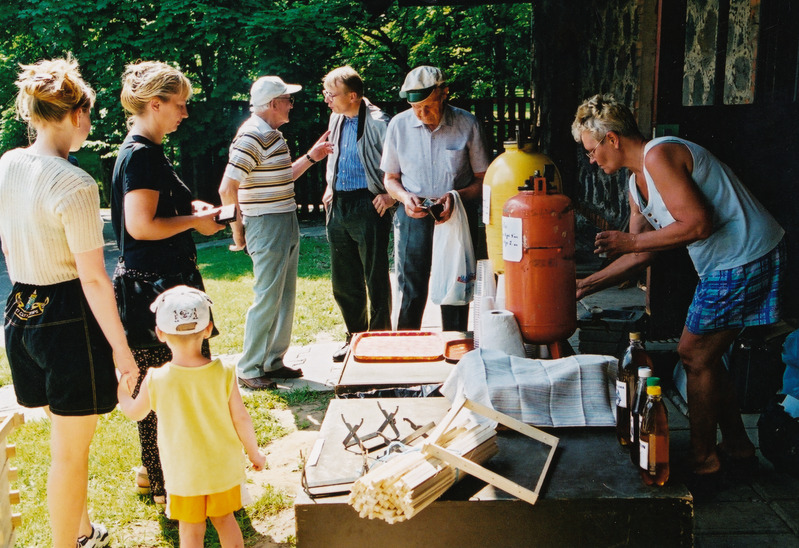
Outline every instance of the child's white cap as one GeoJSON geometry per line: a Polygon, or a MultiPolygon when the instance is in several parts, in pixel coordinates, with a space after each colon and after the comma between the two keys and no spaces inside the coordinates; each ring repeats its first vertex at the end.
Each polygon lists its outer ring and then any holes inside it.
{"type": "Polygon", "coordinates": [[[178,285],[160,294],[150,306],[151,311],[155,313],[157,326],[163,333],[180,335],[197,333],[203,331],[208,325],[210,321],[210,307],[213,303],[205,293],[197,289],[184,285],[178,285]]]}

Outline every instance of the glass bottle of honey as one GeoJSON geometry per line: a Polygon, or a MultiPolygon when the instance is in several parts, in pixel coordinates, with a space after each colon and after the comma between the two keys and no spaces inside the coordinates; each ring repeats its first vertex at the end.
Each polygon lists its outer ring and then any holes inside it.
{"type": "Polygon", "coordinates": [[[669,437],[668,414],[667,409],[661,397],[661,390],[658,377],[650,377],[647,382],[647,401],[644,407],[640,429],[639,444],[639,471],[644,482],[648,485],[664,485],[669,477],[669,437]]]}
{"type": "Polygon", "coordinates": [[[631,461],[635,466],[639,466],[639,446],[640,426],[642,417],[642,413],[648,397],[646,391],[648,379],[652,376],[652,372],[651,367],[647,366],[638,367],[636,388],[631,409],[630,432],[631,443],[630,450],[631,461]]]}
{"type": "Polygon", "coordinates": [[[629,446],[631,442],[631,411],[634,400],[634,395],[636,388],[637,368],[643,366],[652,366],[651,361],[645,349],[639,332],[629,333],[630,343],[619,365],[616,384],[616,432],[619,443],[623,446],[629,446]]]}

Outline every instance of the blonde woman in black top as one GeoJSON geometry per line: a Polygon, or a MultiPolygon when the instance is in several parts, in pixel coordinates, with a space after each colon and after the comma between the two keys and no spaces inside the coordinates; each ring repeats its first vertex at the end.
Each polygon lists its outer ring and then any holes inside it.
{"type": "MultiPolygon", "coordinates": [[[[167,134],[174,132],[188,115],[186,104],[192,93],[190,81],[178,70],[164,63],[148,61],[129,65],[124,73],[121,103],[129,115],[129,132],[120,149],[113,173],[112,188],[112,221],[123,256],[115,276],[124,275],[146,280],[167,280],[165,289],[177,285],[187,285],[203,290],[203,283],[196,264],[196,251],[191,234],[192,229],[209,236],[224,228],[213,219],[219,211],[210,204],[192,199],[191,191],[180,179],[164,153],[162,142],[167,134]]],[[[148,417],[138,423],[143,467],[137,475],[137,483],[141,491],[151,493],[156,503],[165,502],[165,491],[156,439],[157,420],[151,412],[148,417]]],[[[150,367],[159,367],[171,359],[171,352],[166,345],[157,341],[154,333],[155,317],[150,315],[149,325],[144,326],[151,334],[149,343],[131,340],[130,329],[143,326],[127,326],[129,338],[142,380],[150,367]]],[[[206,341],[205,352],[210,358],[210,351],[206,341]]]]}

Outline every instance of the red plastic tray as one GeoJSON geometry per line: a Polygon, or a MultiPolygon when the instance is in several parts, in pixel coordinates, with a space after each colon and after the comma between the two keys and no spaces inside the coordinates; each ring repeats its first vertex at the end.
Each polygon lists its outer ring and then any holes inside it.
{"type": "Polygon", "coordinates": [[[387,331],[385,332],[369,332],[359,333],[354,336],[352,344],[352,356],[356,361],[375,362],[420,361],[436,361],[442,359],[444,344],[440,334],[434,332],[414,331],[387,331]]]}
{"type": "Polygon", "coordinates": [[[474,350],[474,340],[470,338],[460,339],[447,341],[445,345],[444,357],[447,362],[453,363],[457,363],[465,353],[474,350]]]}

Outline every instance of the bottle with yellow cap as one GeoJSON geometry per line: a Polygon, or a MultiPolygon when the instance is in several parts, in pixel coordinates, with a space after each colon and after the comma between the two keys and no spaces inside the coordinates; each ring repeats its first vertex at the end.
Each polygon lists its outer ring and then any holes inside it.
{"type": "Polygon", "coordinates": [[[637,467],[640,461],[639,448],[640,426],[642,417],[642,413],[647,400],[647,381],[652,375],[652,371],[650,366],[643,366],[638,368],[636,388],[630,413],[630,452],[632,463],[637,467]]]}
{"type": "Polygon", "coordinates": [[[668,413],[661,396],[660,378],[651,376],[647,381],[647,401],[643,411],[639,439],[639,471],[644,482],[648,485],[664,485],[669,477],[669,436],[668,413]]]}

